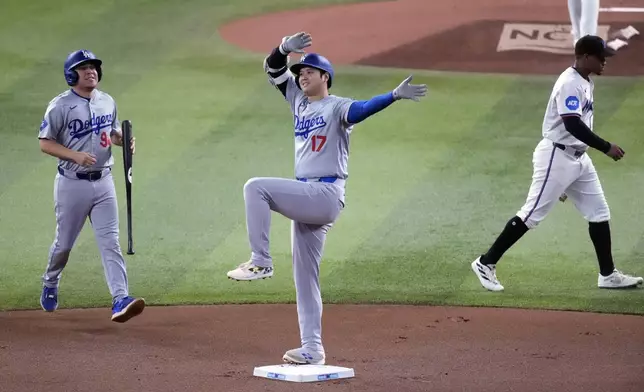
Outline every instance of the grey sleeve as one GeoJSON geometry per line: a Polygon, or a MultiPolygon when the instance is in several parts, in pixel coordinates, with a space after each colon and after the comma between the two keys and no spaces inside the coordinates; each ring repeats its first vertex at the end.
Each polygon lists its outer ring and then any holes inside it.
{"type": "Polygon", "coordinates": [[[296,85],[295,79],[290,71],[287,72],[288,77],[286,81],[286,93],[285,98],[289,103],[291,107],[292,112],[295,113],[296,111],[296,107],[304,96],[304,94],[300,88],[296,85]]]}
{"type": "Polygon", "coordinates": [[[114,110],[112,116],[112,125],[110,133],[110,136],[114,134],[116,132],[121,132],[121,123],[118,116],[118,112],[116,103],[114,101],[114,110]]]}
{"type": "Polygon", "coordinates": [[[55,101],[49,104],[46,110],[44,117],[40,126],[38,138],[43,139],[57,140],[60,132],[64,126],[64,120],[62,112],[62,107],[57,105],[55,101]]]}
{"type": "Polygon", "coordinates": [[[340,118],[341,122],[345,127],[349,127],[350,125],[347,118],[350,106],[356,100],[349,98],[340,98],[335,102],[334,109],[334,115],[340,118]]]}

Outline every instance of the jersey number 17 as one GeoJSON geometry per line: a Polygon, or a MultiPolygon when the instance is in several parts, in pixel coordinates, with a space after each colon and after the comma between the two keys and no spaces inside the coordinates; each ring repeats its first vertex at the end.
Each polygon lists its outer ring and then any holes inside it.
{"type": "Polygon", "coordinates": [[[312,144],[311,142],[312,147],[312,151],[317,152],[319,152],[322,148],[326,141],[327,137],[322,135],[313,135],[312,138],[312,144]]]}

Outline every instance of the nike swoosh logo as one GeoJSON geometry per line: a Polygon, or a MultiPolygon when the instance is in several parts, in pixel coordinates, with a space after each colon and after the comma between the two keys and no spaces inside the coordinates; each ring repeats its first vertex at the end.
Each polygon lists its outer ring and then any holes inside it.
{"type": "Polygon", "coordinates": [[[76,105],[73,106],[72,107],[71,105],[70,110],[73,110],[78,106],[76,105]]]}

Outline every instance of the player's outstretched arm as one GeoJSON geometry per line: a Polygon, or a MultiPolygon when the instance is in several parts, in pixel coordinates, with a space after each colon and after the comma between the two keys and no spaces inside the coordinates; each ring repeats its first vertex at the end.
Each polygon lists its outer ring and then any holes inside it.
{"type": "Polygon", "coordinates": [[[287,68],[288,56],[290,52],[299,53],[303,53],[303,49],[310,46],[312,42],[311,35],[301,32],[290,36],[283,37],[282,41],[278,47],[274,48],[269,56],[264,59],[264,70],[270,77],[269,81],[286,96],[286,83],[291,76],[287,68]]]}
{"type": "Polygon", "coordinates": [[[352,124],[356,124],[364,120],[370,116],[384,109],[397,100],[406,99],[417,101],[422,97],[426,95],[427,90],[427,86],[423,84],[419,85],[408,84],[413,79],[411,74],[397,87],[393,91],[373,97],[369,100],[357,101],[353,102],[349,108],[346,121],[352,124]]]}

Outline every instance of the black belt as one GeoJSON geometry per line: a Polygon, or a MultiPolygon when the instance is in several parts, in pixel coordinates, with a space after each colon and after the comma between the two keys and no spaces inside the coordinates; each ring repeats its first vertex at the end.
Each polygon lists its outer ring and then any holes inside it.
{"type": "MultiPolygon", "coordinates": [[[[102,169],[101,171],[81,172],[73,172],[78,179],[90,181],[96,181],[102,178],[102,169]]],[[[60,167],[58,167],[58,171],[61,175],[65,175],[65,171],[60,167]]]]}
{"type": "Polygon", "coordinates": [[[560,149],[565,151],[568,148],[570,148],[570,150],[574,151],[573,155],[577,158],[581,156],[585,153],[585,151],[577,150],[559,143],[553,143],[554,146],[560,149]]]}

